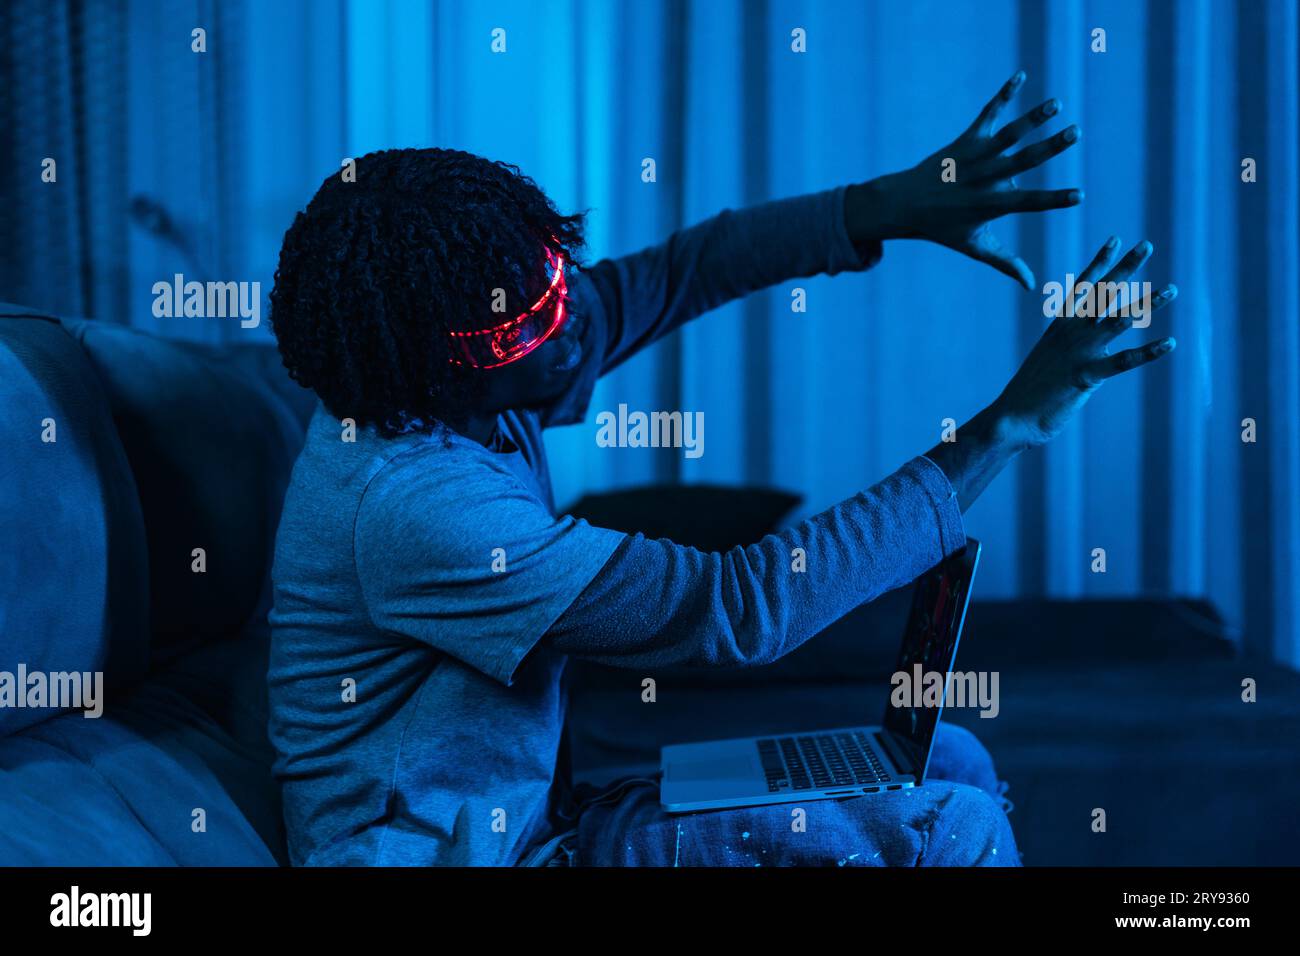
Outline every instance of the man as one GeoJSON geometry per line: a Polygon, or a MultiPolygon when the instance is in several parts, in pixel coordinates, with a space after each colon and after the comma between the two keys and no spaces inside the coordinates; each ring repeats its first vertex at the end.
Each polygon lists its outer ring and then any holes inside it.
{"type": "MultiPolygon", "coordinates": [[[[987,263],[1032,288],[1025,262],[1002,248],[987,224],[1002,215],[1074,205],[1078,191],[1019,191],[1013,178],[1070,146],[1077,128],[1006,154],[1059,109],[1052,100],[996,131],[996,119],[1025,77],[1017,73],[959,139],[910,170],[874,181],[719,215],[635,255],[578,268],[582,218],[564,215],[518,170],[457,151],[387,150],[359,159],[354,182],[329,179],[286,234],[272,297],[272,323],[287,369],[321,398],[286,498],[274,563],[271,737],[278,749],[291,856],[294,864],[733,863],[1018,863],[990,761],[973,737],[952,730],[940,740],[935,775],[953,782],[811,806],[808,831],[792,834],[788,807],[760,807],[668,819],[657,806],[653,784],[634,781],[577,802],[556,770],[565,705],[560,678],[568,655],[634,668],[671,665],[735,668],[775,660],[857,606],[916,577],[965,543],[961,514],[1016,453],[1049,440],[1105,378],[1165,354],[1173,340],[1110,355],[1123,320],[1064,317],[1053,323],[1001,396],[957,434],[875,486],[792,528],[720,555],[608,531],[554,511],[541,429],[583,420],[595,379],[695,316],[757,289],[796,277],[869,268],[888,238],[928,238],[987,263]],[[787,557],[796,546],[807,553],[807,572],[791,574],[787,557]],[[947,158],[958,164],[955,183],[941,176],[947,158]]],[[[1125,281],[1151,252],[1145,243],[1120,260],[1112,239],[1080,278],[1125,281]]]]}

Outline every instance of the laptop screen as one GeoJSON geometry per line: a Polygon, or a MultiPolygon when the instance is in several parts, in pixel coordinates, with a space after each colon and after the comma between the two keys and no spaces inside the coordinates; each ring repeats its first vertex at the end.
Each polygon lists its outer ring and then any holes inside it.
{"type": "MultiPolygon", "coordinates": [[[[979,541],[968,538],[966,547],[927,572],[914,583],[912,605],[894,674],[907,674],[907,680],[892,682],[883,727],[893,741],[903,752],[905,766],[916,776],[918,784],[923,780],[963,625],[980,548],[979,541]],[[936,694],[932,688],[929,703],[925,699],[927,675],[941,674],[942,688],[938,693],[938,706],[933,705],[936,694]]],[[[930,688],[938,686],[930,679],[930,688]]]]}

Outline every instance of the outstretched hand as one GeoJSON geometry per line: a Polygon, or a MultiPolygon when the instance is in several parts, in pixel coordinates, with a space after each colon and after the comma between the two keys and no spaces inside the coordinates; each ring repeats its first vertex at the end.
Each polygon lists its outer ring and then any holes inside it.
{"type": "Polygon", "coordinates": [[[1019,256],[1005,248],[990,228],[990,221],[1012,213],[1043,211],[1077,205],[1084,198],[1080,189],[1021,190],[1014,177],[1038,166],[1072,146],[1081,136],[1075,124],[1048,138],[1005,155],[1031,132],[1060,112],[1060,101],[1052,98],[994,132],[994,126],[1004,108],[1023,84],[1026,74],[1017,71],[959,138],[910,169],[850,187],[846,196],[845,219],[850,237],[856,241],[908,238],[928,239],[988,264],[1021,283],[1028,291],[1034,288],[1034,274],[1019,256]]]}
{"type": "Polygon", "coordinates": [[[1154,294],[1131,278],[1153,252],[1150,242],[1140,243],[1120,259],[1118,238],[1109,239],[1063,299],[1057,315],[1000,396],[959,430],[954,440],[942,440],[926,456],[946,474],[962,510],[966,510],[1001,469],[1021,451],[1043,444],[1053,438],[1106,380],[1164,357],[1176,347],[1173,339],[1168,337],[1120,351],[1112,351],[1111,345],[1131,324],[1129,316],[1141,315],[1149,325],[1150,314],[1173,301],[1178,291],[1170,284],[1154,294]]]}
{"type": "Polygon", "coordinates": [[[1042,444],[1054,437],[1100,385],[1114,376],[1138,368],[1171,352],[1177,343],[1170,336],[1113,353],[1110,345],[1133,324],[1131,315],[1147,316],[1174,301],[1178,290],[1171,284],[1152,294],[1131,278],[1152,254],[1152,243],[1142,242],[1117,261],[1120,241],[1114,236],[1100,249],[1068,295],[1078,300],[1073,306],[1064,300],[1060,310],[994,405],[1001,419],[1012,426],[1013,437],[1026,448],[1042,444]]]}

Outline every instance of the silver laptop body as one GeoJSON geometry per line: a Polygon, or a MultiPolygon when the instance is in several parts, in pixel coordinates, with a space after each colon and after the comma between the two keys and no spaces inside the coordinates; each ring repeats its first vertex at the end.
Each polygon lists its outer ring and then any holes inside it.
{"type": "MultiPolygon", "coordinates": [[[[848,797],[920,786],[924,779],[945,693],[936,707],[892,707],[887,699],[883,724],[664,746],[661,751],[661,805],[671,813],[848,797]]],[[[945,691],[964,624],[980,548],[979,542],[968,537],[966,547],[920,577],[913,585],[912,607],[900,647],[896,671],[911,674],[919,663],[925,672],[943,672],[945,691]]]]}

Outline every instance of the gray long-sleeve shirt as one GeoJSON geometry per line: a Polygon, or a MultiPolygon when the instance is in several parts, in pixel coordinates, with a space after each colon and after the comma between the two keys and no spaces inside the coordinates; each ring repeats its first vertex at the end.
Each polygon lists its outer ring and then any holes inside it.
{"type": "Polygon", "coordinates": [[[596,378],[685,321],[738,296],[787,279],[868,267],[880,251],[855,249],[844,230],[842,189],[721,214],[635,255],[601,262],[571,278],[573,320],[582,322],[584,359],[569,390],[549,409],[501,415],[507,451],[492,451],[468,439],[406,435],[386,440],[369,428],[344,443],[339,422],[318,409],[290,484],[277,540],[270,686],[277,773],[283,784],[291,857],[298,864],[497,864],[514,862],[551,828],[551,799],[565,708],[559,681],[567,654],[630,666],[753,664],[778,658],[857,605],[916,576],[965,543],[960,513],[948,480],[932,462],[918,457],[875,486],[788,530],[720,555],[598,528],[554,511],[541,429],[583,419],[596,378]],[[795,547],[806,554],[806,572],[791,570],[795,547]]]}

